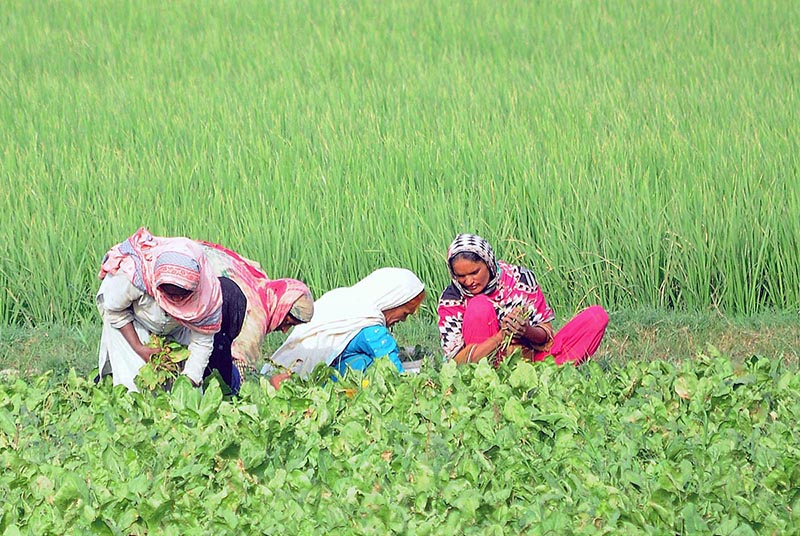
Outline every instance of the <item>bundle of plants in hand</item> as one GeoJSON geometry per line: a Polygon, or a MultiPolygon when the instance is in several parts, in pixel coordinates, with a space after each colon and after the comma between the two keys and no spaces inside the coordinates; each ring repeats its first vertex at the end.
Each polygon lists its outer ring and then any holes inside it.
{"type": "Polygon", "coordinates": [[[159,348],[159,352],[153,354],[148,362],[140,369],[135,381],[138,389],[153,391],[160,388],[169,390],[171,386],[182,370],[184,361],[190,356],[188,348],[175,341],[168,341],[156,335],[152,335],[148,347],[159,348]]]}
{"type": "MultiPolygon", "coordinates": [[[[514,338],[514,334],[509,332],[505,334],[504,339],[496,349],[492,357],[491,361],[495,367],[498,367],[502,361],[506,358],[510,347],[514,338]]],[[[526,322],[532,314],[532,310],[522,306],[518,306],[511,314],[516,313],[522,322],[526,322]]]]}

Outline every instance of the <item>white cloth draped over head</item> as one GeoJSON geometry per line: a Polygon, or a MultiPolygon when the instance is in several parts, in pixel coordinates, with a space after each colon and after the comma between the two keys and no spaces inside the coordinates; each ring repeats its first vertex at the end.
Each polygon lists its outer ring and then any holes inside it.
{"type": "MultiPolygon", "coordinates": [[[[418,296],[426,287],[411,270],[400,268],[382,268],[373,272],[351,287],[336,288],[326,293],[314,302],[314,315],[309,323],[296,326],[285,342],[274,354],[271,359],[273,363],[303,376],[308,375],[319,362],[332,363],[354,337],[365,327],[377,325],[385,326],[386,322],[383,311],[403,305],[418,296]]],[[[262,373],[270,373],[272,368],[269,363],[262,369],[262,373]]]]}

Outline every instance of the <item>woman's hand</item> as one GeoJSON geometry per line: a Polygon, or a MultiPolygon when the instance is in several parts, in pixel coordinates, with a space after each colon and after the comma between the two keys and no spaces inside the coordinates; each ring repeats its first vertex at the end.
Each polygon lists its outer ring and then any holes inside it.
{"type": "Polygon", "coordinates": [[[119,329],[125,339],[134,351],[141,359],[147,363],[154,354],[162,351],[162,348],[154,348],[142,343],[139,338],[135,330],[132,321],[119,329]]]}
{"type": "Polygon", "coordinates": [[[279,373],[272,376],[269,380],[270,383],[276,390],[279,389],[281,383],[286,380],[293,374],[289,371],[279,373]]]}
{"type": "Polygon", "coordinates": [[[528,327],[527,316],[520,306],[514,309],[504,317],[501,325],[501,329],[505,334],[510,335],[516,340],[525,336],[528,327]]]}
{"type": "Polygon", "coordinates": [[[162,351],[162,348],[155,348],[145,345],[141,345],[139,348],[135,349],[136,352],[146,363],[149,362],[152,356],[162,351]]]}

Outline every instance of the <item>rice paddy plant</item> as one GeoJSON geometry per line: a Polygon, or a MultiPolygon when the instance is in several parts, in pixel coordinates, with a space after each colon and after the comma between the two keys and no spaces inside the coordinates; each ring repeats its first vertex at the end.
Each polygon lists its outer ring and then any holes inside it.
{"type": "Polygon", "coordinates": [[[797,59],[800,6],[787,0],[689,4],[654,2],[351,2],[322,1],[202,4],[141,2],[5,2],[0,9],[0,95],[0,322],[9,324],[68,323],[93,318],[97,267],[105,251],[144,224],[157,234],[190,236],[220,242],[261,263],[270,275],[305,279],[317,296],[336,286],[349,285],[381,265],[405,266],[417,272],[429,288],[427,315],[448,279],[443,255],[457,232],[476,232],[490,240],[501,258],[531,266],[560,317],[596,301],[614,310],[641,306],[748,314],[767,309],[795,309],[800,301],[798,139],[797,59]]]}

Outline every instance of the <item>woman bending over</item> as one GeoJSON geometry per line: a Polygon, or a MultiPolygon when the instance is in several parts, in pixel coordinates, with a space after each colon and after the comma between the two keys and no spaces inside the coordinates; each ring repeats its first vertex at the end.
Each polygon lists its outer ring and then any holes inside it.
{"type": "MultiPolygon", "coordinates": [[[[239,370],[233,364],[232,347],[254,310],[263,308],[262,304],[250,302],[232,273],[219,274],[209,262],[204,245],[184,237],[156,237],[141,227],[134,235],[109,250],[103,260],[99,276],[102,281],[96,297],[96,305],[103,322],[98,363],[100,376],[111,374],[115,385],[124,385],[130,390],[137,390],[134,380],[140,368],[162,349],[149,346],[151,335],[155,334],[188,346],[189,354],[182,371],[196,386],[216,369],[233,392],[237,392],[241,381],[239,370]]],[[[273,311],[275,328],[279,329],[287,323],[290,310],[311,311],[311,299],[305,284],[276,296],[273,311]]]]}
{"type": "Polygon", "coordinates": [[[373,363],[376,358],[387,356],[401,373],[403,368],[398,355],[398,345],[389,330],[393,325],[404,320],[418,309],[425,296],[424,285],[413,272],[400,268],[382,268],[375,271],[351,287],[337,288],[326,293],[314,303],[314,315],[310,323],[297,327],[272,357],[272,363],[264,366],[262,373],[272,375],[271,382],[276,388],[294,372],[305,377],[319,362],[324,362],[342,374],[349,368],[363,371],[373,363]]]}

